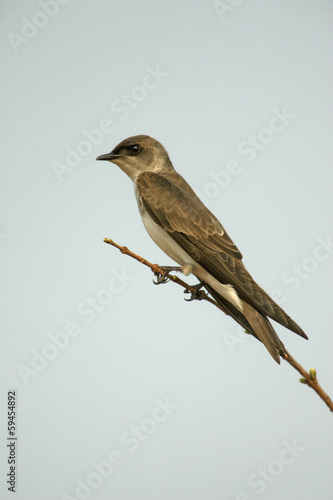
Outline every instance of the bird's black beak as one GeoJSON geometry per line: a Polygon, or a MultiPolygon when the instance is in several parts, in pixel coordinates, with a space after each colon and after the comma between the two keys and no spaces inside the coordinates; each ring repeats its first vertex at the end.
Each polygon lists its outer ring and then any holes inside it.
{"type": "Polygon", "coordinates": [[[119,158],[123,155],[118,155],[111,152],[106,154],[98,156],[96,159],[97,160],[111,161],[117,158],[119,158]]]}

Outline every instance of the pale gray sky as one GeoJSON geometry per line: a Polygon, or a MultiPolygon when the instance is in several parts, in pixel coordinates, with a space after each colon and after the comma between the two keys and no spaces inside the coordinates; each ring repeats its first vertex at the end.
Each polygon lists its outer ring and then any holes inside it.
{"type": "Polygon", "coordinates": [[[46,0],[17,2],[1,0],[2,111],[1,252],[2,355],[1,364],[1,499],[13,498],[5,483],[8,466],[6,391],[17,391],[16,500],[62,500],[89,498],[96,500],[329,500],[332,493],[332,415],[314,392],[298,382],[299,375],[286,364],[276,365],[262,345],[251,337],[246,337],[232,320],[207,303],[184,303],[181,290],[171,284],[154,287],[150,271],[102,242],[108,236],[156,263],[172,264],[147,236],[139,216],[130,180],[114,165],[94,161],[126,137],[137,134],[149,134],[164,144],[175,166],[217,216],[244,255],[244,263],[261,286],[276,297],[309,337],[307,342],[276,324],[276,330],[290,352],[307,369],[314,365],[324,388],[333,395],[331,315],[333,234],[331,222],[332,150],[332,67],[330,56],[332,41],[332,2],[322,0],[178,1],[90,1],[46,0]]]}

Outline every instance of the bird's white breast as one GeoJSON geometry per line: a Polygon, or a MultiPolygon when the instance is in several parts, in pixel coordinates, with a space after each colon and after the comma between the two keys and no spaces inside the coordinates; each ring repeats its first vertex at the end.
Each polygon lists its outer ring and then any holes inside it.
{"type": "Polygon", "coordinates": [[[141,217],[144,225],[148,233],[153,240],[169,257],[180,265],[183,269],[184,274],[190,274],[191,272],[203,281],[211,285],[217,292],[228,300],[240,310],[243,310],[242,302],[233,286],[228,284],[222,284],[203,268],[177,243],[154,221],[143,206],[138,192],[134,183],[136,197],[138,204],[141,217]],[[184,272],[185,269],[190,269],[189,273],[184,272]]]}
{"type": "Polygon", "coordinates": [[[181,266],[185,264],[191,264],[195,266],[195,261],[156,223],[153,220],[146,210],[143,209],[141,214],[142,220],[147,231],[150,236],[153,240],[167,255],[181,266]]]}

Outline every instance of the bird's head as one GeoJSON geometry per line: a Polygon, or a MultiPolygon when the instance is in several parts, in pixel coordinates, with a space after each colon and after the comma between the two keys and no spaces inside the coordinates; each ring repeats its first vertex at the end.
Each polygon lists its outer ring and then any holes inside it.
{"type": "Polygon", "coordinates": [[[117,165],[134,181],[139,174],[145,171],[152,171],[156,172],[168,170],[173,170],[173,167],[166,150],[157,140],[145,135],[139,135],[127,138],[120,143],[109,153],[97,157],[97,160],[102,160],[109,161],[117,165]]]}

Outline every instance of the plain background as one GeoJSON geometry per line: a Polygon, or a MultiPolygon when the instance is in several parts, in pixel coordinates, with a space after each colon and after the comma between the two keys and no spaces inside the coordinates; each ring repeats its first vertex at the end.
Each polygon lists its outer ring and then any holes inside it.
{"type": "Polygon", "coordinates": [[[178,170],[206,201],[245,256],[243,261],[253,276],[270,294],[278,290],[283,307],[311,338],[307,342],[276,324],[285,346],[307,370],[314,365],[324,390],[333,395],[331,315],[332,291],[331,163],[332,157],[332,66],[329,54],[332,43],[332,4],[329,0],[231,1],[159,1],[145,0],[49,2],[47,15],[38,1],[1,0],[2,65],[1,278],[1,499],[14,498],[7,490],[6,406],[7,390],[17,390],[17,500],[47,500],[82,497],[107,500],[200,499],[328,500],[332,494],[332,415],[313,390],[299,383],[299,374],[283,361],[279,367],[257,340],[243,337],[236,324],[208,303],[184,303],[181,289],[171,284],[153,287],[151,271],[102,242],[108,236],[156,263],[171,264],[145,232],[138,213],[130,180],[114,165],[94,161],[128,136],[147,133],[162,142],[178,170]],[[118,450],[124,461],[106,478],[97,475],[93,464],[106,461],[113,450],[118,450]],[[291,115],[279,132],[266,131],[276,110],[291,115]],[[110,128],[94,138],[95,144],[82,142],[104,119],[110,128]],[[252,137],[262,137],[253,157],[240,148],[252,137]],[[130,445],[120,439],[142,425],[145,433],[130,445]],[[224,184],[217,185],[214,175],[222,179],[233,160],[239,166],[224,184]],[[51,356],[35,371],[32,363],[37,351],[51,356]],[[75,493],[78,479],[91,482],[91,492],[75,493]],[[68,152],[80,150],[75,169],[68,166],[68,152]],[[168,398],[173,406],[168,415],[155,407],[168,398]],[[77,336],[63,336],[67,324],[77,324],[77,336]],[[50,334],[63,338],[63,349],[54,347],[50,334]],[[54,168],[60,164],[68,168],[59,179],[54,168]],[[164,414],[167,419],[156,423],[151,417],[164,414]],[[157,70],[164,74],[154,79],[146,76],[157,70]],[[292,456],[287,447],[297,445],[292,456]],[[40,26],[29,30],[29,21],[40,26]]]}

